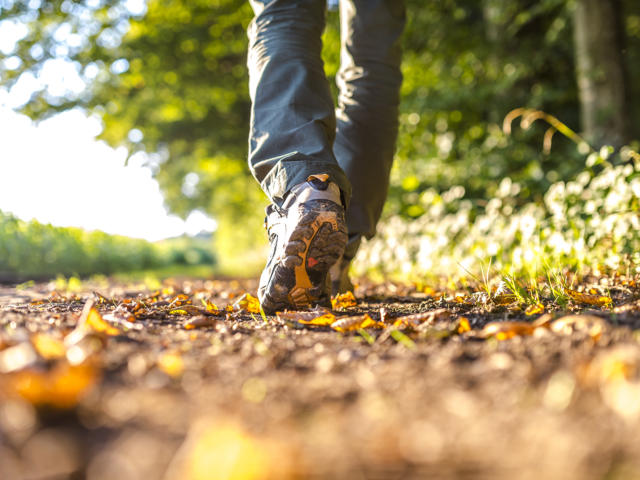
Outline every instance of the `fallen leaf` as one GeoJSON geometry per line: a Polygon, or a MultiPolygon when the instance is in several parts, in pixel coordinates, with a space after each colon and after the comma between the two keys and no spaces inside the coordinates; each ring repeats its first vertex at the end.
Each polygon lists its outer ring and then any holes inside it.
{"type": "Polygon", "coordinates": [[[260,307],[259,300],[255,297],[248,293],[244,293],[233,305],[233,311],[253,313],[260,313],[260,307]]]}
{"type": "Polygon", "coordinates": [[[460,317],[457,329],[457,332],[460,334],[471,331],[471,328],[468,319],[465,317],[460,317]]]}
{"type": "Polygon", "coordinates": [[[508,305],[516,302],[517,301],[517,297],[515,295],[511,294],[497,294],[499,295],[494,295],[492,298],[493,302],[497,305],[508,305]]]}
{"type": "Polygon", "coordinates": [[[535,328],[531,323],[514,321],[505,321],[503,322],[491,322],[484,327],[480,334],[483,338],[494,337],[499,340],[504,340],[512,338],[516,336],[528,335],[532,335],[535,328]]]}
{"type": "Polygon", "coordinates": [[[331,299],[331,304],[333,309],[342,309],[355,306],[357,305],[357,301],[352,291],[348,291],[345,293],[337,295],[331,299]]]}
{"type": "Polygon", "coordinates": [[[543,313],[545,309],[544,305],[542,303],[538,303],[533,305],[529,305],[525,311],[525,314],[528,316],[543,313]]]}
{"type": "Polygon", "coordinates": [[[301,319],[297,322],[305,325],[326,326],[331,326],[335,321],[336,323],[336,318],[334,314],[330,313],[325,314],[320,316],[315,316],[317,317],[308,320],[301,319]]]}
{"type": "Polygon", "coordinates": [[[598,306],[604,306],[608,305],[612,303],[612,299],[608,296],[594,295],[578,292],[574,290],[569,289],[565,289],[565,291],[570,298],[575,301],[586,304],[598,306]]]}
{"type": "Polygon", "coordinates": [[[120,330],[114,327],[108,323],[104,321],[100,314],[95,308],[91,308],[81,326],[87,327],[91,329],[96,332],[103,333],[107,335],[112,336],[118,335],[121,333],[120,330]]]}
{"type": "Polygon", "coordinates": [[[209,327],[216,326],[218,320],[214,317],[210,316],[206,316],[202,315],[204,316],[199,316],[191,319],[184,324],[184,328],[188,330],[203,327],[209,327]]]}
{"type": "Polygon", "coordinates": [[[344,333],[360,329],[369,328],[371,327],[381,329],[386,328],[383,323],[374,320],[367,314],[361,315],[340,318],[331,324],[331,328],[341,333],[344,333]]]}
{"type": "Polygon", "coordinates": [[[445,319],[449,317],[451,313],[447,309],[441,308],[442,309],[433,310],[405,316],[397,317],[392,325],[397,328],[414,328],[427,323],[431,323],[439,319],[445,319]]]}
{"type": "Polygon", "coordinates": [[[175,309],[169,311],[170,314],[179,315],[201,315],[211,313],[204,309],[191,305],[185,305],[175,309]]]}
{"type": "Polygon", "coordinates": [[[184,294],[180,294],[176,296],[170,301],[170,306],[181,306],[190,303],[190,300],[188,295],[184,294]]]}

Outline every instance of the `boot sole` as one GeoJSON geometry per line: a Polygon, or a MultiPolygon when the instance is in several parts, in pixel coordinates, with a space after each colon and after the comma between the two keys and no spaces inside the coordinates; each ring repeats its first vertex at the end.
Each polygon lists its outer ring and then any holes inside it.
{"type": "Polygon", "coordinates": [[[284,248],[284,257],[271,260],[277,263],[273,266],[269,281],[262,292],[261,304],[264,312],[271,313],[289,308],[299,309],[308,307],[328,299],[325,283],[329,269],[341,258],[347,243],[347,234],[343,208],[333,202],[322,200],[316,200],[300,205],[300,220],[290,236],[284,248]]]}

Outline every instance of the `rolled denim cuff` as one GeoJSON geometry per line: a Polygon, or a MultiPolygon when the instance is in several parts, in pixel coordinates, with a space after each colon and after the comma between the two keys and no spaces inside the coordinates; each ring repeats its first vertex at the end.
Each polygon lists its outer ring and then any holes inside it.
{"type": "Polygon", "coordinates": [[[332,163],[320,160],[305,158],[296,152],[285,155],[274,165],[261,183],[262,188],[274,204],[281,205],[287,193],[295,186],[306,181],[310,175],[321,174],[328,174],[330,180],[336,183],[341,191],[345,208],[348,207],[351,195],[351,185],[341,167],[336,163],[332,163]]]}

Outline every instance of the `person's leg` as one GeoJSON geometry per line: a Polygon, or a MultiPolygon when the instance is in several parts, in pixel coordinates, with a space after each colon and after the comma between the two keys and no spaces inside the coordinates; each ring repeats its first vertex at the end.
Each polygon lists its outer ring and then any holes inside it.
{"type": "Polygon", "coordinates": [[[326,300],[328,270],[342,257],[347,240],[344,206],[348,202],[351,188],[346,176],[334,157],[332,148],[336,129],[334,108],[321,57],[321,36],[324,27],[326,0],[251,0],[256,15],[249,29],[249,50],[248,61],[252,104],[249,145],[249,162],[252,172],[272,201],[267,210],[266,223],[271,249],[258,289],[258,297],[265,312],[272,313],[289,308],[301,308],[326,300]]]}
{"type": "Polygon", "coordinates": [[[347,265],[356,253],[362,237],[372,238],[387,195],[390,171],[394,155],[398,126],[399,92],[402,80],[400,69],[401,55],[400,43],[405,21],[405,8],[403,0],[340,0],[341,32],[341,66],[337,78],[337,84],[340,92],[336,114],[337,120],[337,135],[334,145],[334,153],[352,186],[351,200],[346,212],[349,241],[344,256],[347,265]]]}
{"type": "Polygon", "coordinates": [[[321,57],[321,37],[325,24],[326,0],[250,0],[256,15],[248,29],[249,44],[248,61],[252,105],[249,144],[249,162],[251,171],[273,203],[281,205],[287,192],[313,174],[326,174],[340,187],[345,203],[349,199],[351,187],[342,169],[337,163],[332,149],[336,128],[334,106],[321,57]]]}

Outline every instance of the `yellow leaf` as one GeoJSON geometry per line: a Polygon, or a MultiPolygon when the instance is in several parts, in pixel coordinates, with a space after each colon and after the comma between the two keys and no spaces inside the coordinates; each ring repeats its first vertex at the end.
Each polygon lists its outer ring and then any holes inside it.
{"type": "Polygon", "coordinates": [[[204,302],[206,310],[211,313],[218,314],[216,313],[220,313],[220,309],[217,306],[217,305],[207,300],[207,301],[204,302]]]}
{"type": "Polygon", "coordinates": [[[457,332],[460,334],[470,331],[471,329],[468,319],[465,317],[460,317],[457,332]]]}
{"type": "Polygon", "coordinates": [[[565,289],[565,291],[569,297],[575,301],[586,304],[598,306],[603,306],[608,305],[612,303],[612,299],[606,296],[594,295],[586,294],[569,289],[565,289]]]}
{"type": "Polygon", "coordinates": [[[326,326],[331,326],[336,320],[336,316],[331,313],[326,313],[326,314],[319,316],[309,320],[300,319],[298,322],[305,325],[326,326]]]}
{"type": "Polygon", "coordinates": [[[250,313],[260,313],[260,307],[259,300],[255,297],[248,293],[244,293],[233,305],[233,310],[241,312],[244,311],[250,313]]]}
{"type": "Polygon", "coordinates": [[[525,309],[525,314],[529,316],[532,315],[543,313],[545,309],[544,305],[541,303],[536,303],[538,304],[528,306],[526,310],[525,309]]]}
{"type": "Polygon", "coordinates": [[[357,301],[352,291],[347,292],[342,294],[337,295],[331,299],[331,304],[333,309],[341,309],[351,307],[357,305],[357,301]]]}
{"type": "Polygon", "coordinates": [[[165,352],[158,358],[157,365],[159,369],[168,375],[175,378],[181,375],[184,369],[184,363],[181,356],[176,352],[165,352]]]}
{"type": "Polygon", "coordinates": [[[66,350],[63,342],[51,336],[41,333],[36,333],[31,339],[33,346],[41,357],[47,360],[57,359],[65,356],[66,350]]]}
{"type": "Polygon", "coordinates": [[[119,335],[121,333],[120,330],[110,325],[110,324],[103,320],[99,312],[95,308],[91,308],[83,324],[88,327],[95,332],[104,333],[111,336],[119,335]]]}
{"type": "Polygon", "coordinates": [[[369,327],[384,329],[385,325],[372,319],[368,314],[354,316],[341,318],[331,324],[332,328],[337,331],[343,333],[369,327]]]}

